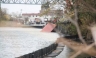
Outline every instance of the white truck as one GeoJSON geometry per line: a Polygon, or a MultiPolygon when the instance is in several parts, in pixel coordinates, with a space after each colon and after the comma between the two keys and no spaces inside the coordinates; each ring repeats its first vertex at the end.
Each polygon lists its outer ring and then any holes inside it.
{"type": "Polygon", "coordinates": [[[37,18],[31,19],[33,18],[29,19],[29,25],[32,26],[45,26],[47,22],[46,23],[45,19],[37,18]]]}
{"type": "Polygon", "coordinates": [[[45,26],[46,25],[48,21],[50,21],[51,16],[46,16],[48,17],[42,16],[43,17],[38,16],[34,15],[36,16],[32,16],[28,17],[28,19],[26,24],[30,26],[45,26]]]}

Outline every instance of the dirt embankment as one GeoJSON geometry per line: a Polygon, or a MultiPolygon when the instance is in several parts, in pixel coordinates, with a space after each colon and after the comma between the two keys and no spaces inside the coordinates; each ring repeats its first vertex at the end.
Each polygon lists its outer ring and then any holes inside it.
{"type": "Polygon", "coordinates": [[[76,42],[72,40],[70,40],[63,38],[58,38],[56,42],[58,43],[62,42],[65,46],[66,45],[72,49],[76,52],[81,51],[86,54],[93,56],[96,56],[96,49],[93,47],[90,48],[90,50],[88,44],[86,47],[84,44],[76,42]]]}
{"type": "Polygon", "coordinates": [[[23,27],[26,26],[18,22],[12,21],[1,21],[0,23],[0,27],[23,27]]]}

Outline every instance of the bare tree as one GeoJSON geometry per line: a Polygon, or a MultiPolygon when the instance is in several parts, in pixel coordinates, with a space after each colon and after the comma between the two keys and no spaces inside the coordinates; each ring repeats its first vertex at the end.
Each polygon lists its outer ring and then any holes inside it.
{"type": "MultiPolygon", "coordinates": [[[[96,0],[65,0],[66,3],[65,4],[61,3],[65,1],[63,0],[55,0],[57,1],[53,1],[55,2],[50,4],[50,8],[57,4],[63,5],[63,7],[64,15],[63,13],[64,18],[61,18],[60,16],[60,18],[65,20],[66,19],[70,21],[72,23],[70,24],[69,25],[67,29],[68,32],[69,30],[69,34],[74,35],[72,34],[77,34],[79,38],[82,43],[83,44],[79,43],[77,44],[82,45],[79,47],[80,46],[77,47],[73,45],[72,44],[72,40],[70,43],[68,40],[67,43],[65,39],[65,42],[63,37],[61,41],[60,37],[58,40],[59,42],[59,40],[65,44],[66,44],[66,46],[74,50],[75,51],[77,52],[72,55],[70,53],[71,56],[71,58],[74,58],[78,56],[79,54],[80,56],[82,52],[89,55],[93,56],[96,55],[96,51],[93,46],[95,45],[93,41],[92,43],[92,34],[91,33],[89,29],[87,28],[91,26],[90,25],[94,24],[96,20],[95,21],[96,17],[95,14],[96,16],[96,6],[95,8],[96,2],[95,4],[96,0]],[[91,44],[89,45],[90,42],[86,42],[89,41],[91,41],[91,42],[91,44]],[[80,49],[79,49],[81,46],[83,47],[80,49]],[[70,44],[69,46],[68,41],[70,44]],[[77,49],[72,48],[74,47],[77,49]],[[90,50],[89,52],[87,51],[90,50]],[[91,40],[89,40],[90,38],[91,40]],[[85,46],[85,50],[84,48],[85,46]]],[[[59,30],[55,29],[59,34],[63,34],[61,33],[57,31],[59,30]]],[[[59,5],[59,7],[57,6],[60,10],[61,7],[59,5]]],[[[67,56],[67,58],[70,57],[70,56],[67,56]]],[[[49,9],[47,12],[47,14],[49,10],[50,11],[49,9]]],[[[76,44],[78,43],[73,42],[76,44]]],[[[66,52],[65,54],[67,55],[66,52]]],[[[58,14],[57,16],[59,16],[58,14]]],[[[86,55],[85,56],[86,58],[86,55]]]]}

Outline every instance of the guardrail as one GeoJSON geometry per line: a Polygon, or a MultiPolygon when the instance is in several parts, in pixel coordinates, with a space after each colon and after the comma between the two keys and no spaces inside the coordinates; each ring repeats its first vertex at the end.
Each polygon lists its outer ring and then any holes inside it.
{"type": "Polygon", "coordinates": [[[59,45],[55,43],[54,43],[49,46],[42,49],[40,49],[34,52],[24,55],[23,55],[19,57],[15,57],[18,58],[42,58],[47,55],[51,53],[55,50],[57,49],[55,48],[59,45]]]}

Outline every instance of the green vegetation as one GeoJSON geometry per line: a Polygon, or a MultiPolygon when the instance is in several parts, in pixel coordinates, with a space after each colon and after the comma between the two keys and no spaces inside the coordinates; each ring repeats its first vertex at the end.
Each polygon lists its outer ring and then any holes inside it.
{"type": "MultiPolygon", "coordinates": [[[[56,15],[56,19],[58,17],[58,20],[61,19],[67,19],[71,18],[71,22],[73,23],[62,24],[59,24],[59,21],[56,23],[58,25],[64,28],[63,29],[63,30],[67,29],[66,30],[69,35],[78,35],[77,28],[77,26],[79,26],[81,33],[85,40],[90,40],[88,41],[92,40],[92,37],[91,32],[89,27],[93,25],[94,24],[96,24],[96,0],[61,0],[59,1],[64,1],[67,3],[62,5],[66,6],[65,7],[64,10],[65,8],[64,14],[60,15],[61,14],[57,15],[59,14],[57,13],[61,13],[58,11],[53,12],[56,13],[53,15],[56,15]],[[68,18],[63,18],[59,16],[64,16],[68,18]],[[67,16],[65,16],[66,13],[67,16]]],[[[44,3],[46,4],[42,5],[42,8],[44,8],[49,11],[45,11],[45,13],[47,13],[51,11],[52,11],[49,6],[50,5],[51,6],[55,5],[54,4],[47,2],[49,3],[44,3]],[[49,8],[50,10],[48,10],[49,8]]],[[[62,2],[59,3],[62,4],[62,2]]],[[[54,2],[55,4],[55,1],[54,2]]]]}
{"type": "MultiPolygon", "coordinates": [[[[69,4],[66,10],[67,11],[71,12],[69,13],[74,13],[74,15],[70,17],[75,21],[75,16],[76,18],[75,13],[74,9],[75,10],[76,8],[77,12],[77,17],[78,17],[77,21],[79,25],[81,32],[81,33],[85,38],[83,39],[87,40],[91,39],[92,40],[91,30],[90,32],[89,27],[93,25],[94,24],[96,24],[96,0],[72,0],[73,3],[74,4],[69,6],[69,4]],[[74,5],[75,5],[75,6],[74,7],[74,5]]],[[[69,24],[67,30],[69,34],[73,35],[77,34],[76,29],[74,25],[75,24],[70,23],[72,24],[69,24]]]]}

